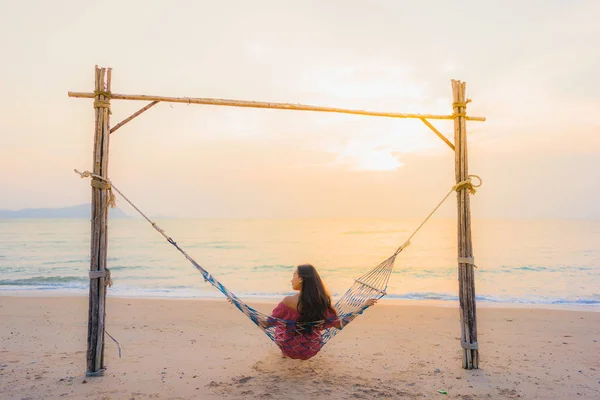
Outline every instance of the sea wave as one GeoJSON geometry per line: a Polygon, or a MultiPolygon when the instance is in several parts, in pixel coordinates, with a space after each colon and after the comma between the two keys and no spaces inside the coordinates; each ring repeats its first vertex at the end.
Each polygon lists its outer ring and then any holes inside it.
{"type": "MultiPolygon", "coordinates": [[[[118,297],[151,297],[160,298],[164,297],[189,298],[211,298],[218,299],[223,298],[222,293],[211,287],[200,287],[196,285],[162,285],[155,287],[143,287],[121,284],[110,289],[110,293],[118,297]]],[[[0,291],[29,291],[36,290],[62,292],[84,291],[89,286],[89,279],[85,277],[70,276],[52,277],[46,277],[6,280],[0,280],[0,291]]],[[[600,306],[600,294],[594,294],[588,297],[567,298],[536,296],[519,297],[487,295],[476,295],[476,301],[481,304],[511,305],[509,304],[529,305],[600,306]]],[[[459,297],[455,294],[430,292],[410,292],[406,293],[390,293],[382,300],[433,301],[453,303],[459,301],[459,297]]],[[[254,291],[240,291],[235,294],[243,299],[249,300],[254,299],[280,299],[294,293],[281,291],[274,292],[254,291]]],[[[332,293],[332,298],[335,303],[344,293],[332,293]]]]}
{"type": "Polygon", "coordinates": [[[83,284],[89,281],[89,278],[82,276],[39,276],[35,277],[14,279],[6,279],[0,280],[0,286],[57,286],[57,287],[80,283],[83,284]]]}
{"type": "MultiPolygon", "coordinates": [[[[600,304],[600,295],[595,295],[585,298],[556,298],[539,296],[535,297],[494,296],[490,295],[476,295],[476,301],[484,303],[511,304],[541,304],[582,305],[593,305],[600,304]]],[[[428,300],[451,301],[459,301],[459,296],[445,293],[437,293],[427,292],[425,293],[416,293],[390,294],[385,297],[390,299],[409,300],[428,300]]]]}
{"type": "Polygon", "coordinates": [[[569,272],[592,271],[598,270],[597,268],[580,265],[557,265],[553,266],[539,265],[519,265],[515,266],[505,265],[495,268],[487,268],[483,265],[478,270],[479,273],[503,273],[526,272],[560,273],[569,272]]]}
{"type": "Polygon", "coordinates": [[[280,270],[278,271],[290,270],[294,268],[294,266],[290,265],[282,265],[278,264],[276,265],[261,265],[252,267],[253,272],[254,271],[273,271],[280,270]]]}
{"type": "Polygon", "coordinates": [[[118,271],[122,270],[126,271],[129,270],[144,270],[151,269],[151,267],[147,265],[119,265],[115,266],[111,266],[108,268],[112,271],[118,271]]]}
{"type": "Polygon", "coordinates": [[[41,265],[59,265],[66,264],[85,263],[89,263],[90,259],[88,258],[86,259],[81,259],[61,260],[55,260],[42,262],[41,265]]]}

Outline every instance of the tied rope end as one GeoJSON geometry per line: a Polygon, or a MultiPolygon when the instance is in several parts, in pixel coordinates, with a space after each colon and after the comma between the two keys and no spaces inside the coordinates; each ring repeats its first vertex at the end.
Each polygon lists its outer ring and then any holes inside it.
{"type": "Polygon", "coordinates": [[[111,278],[111,273],[109,269],[110,268],[106,268],[102,270],[97,270],[87,272],[90,279],[95,279],[104,278],[104,286],[112,287],[113,283],[112,279],[111,278]]]}
{"type": "Polygon", "coordinates": [[[111,187],[109,190],[109,198],[107,201],[107,205],[111,208],[116,208],[116,199],[113,192],[111,187]]]}
{"type": "Polygon", "coordinates": [[[82,178],[92,178],[91,182],[91,186],[99,189],[103,189],[108,191],[108,196],[106,206],[112,208],[116,208],[116,199],[114,194],[112,190],[112,185],[109,179],[104,178],[91,172],[87,170],[83,172],[81,172],[74,168],[74,172],[78,174],[82,178]]]}
{"type": "Polygon", "coordinates": [[[76,169],[74,169],[74,172],[80,175],[80,178],[84,178],[92,176],[92,174],[91,172],[86,170],[87,171],[81,172],[76,169]]]}
{"type": "Polygon", "coordinates": [[[111,274],[109,269],[107,267],[106,269],[105,286],[112,287],[113,285],[113,281],[111,278],[111,274]]]}
{"type": "Polygon", "coordinates": [[[482,180],[479,176],[475,175],[469,175],[467,179],[456,184],[452,189],[453,190],[458,192],[462,190],[468,190],[470,194],[474,195],[476,192],[475,188],[479,188],[482,184],[482,180]],[[479,180],[479,184],[475,185],[472,182],[472,178],[475,178],[479,180]]]}

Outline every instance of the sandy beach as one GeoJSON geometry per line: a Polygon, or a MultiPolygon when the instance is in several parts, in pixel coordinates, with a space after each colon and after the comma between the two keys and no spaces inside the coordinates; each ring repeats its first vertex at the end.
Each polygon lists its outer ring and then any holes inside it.
{"type": "MultiPolygon", "coordinates": [[[[240,313],[224,300],[180,300],[108,298],[107,331],[122,345],[121,359],[116,344],[107,336],[105,355],[107,369],[104,377],[85,378],[85,360],[88,304],[86,297],[20,297],[0,296],[0,399],[176,399],[263,398],[272,399],[437,398],[460,399],[599,399],[600,392],[600,312],[513,308],[478,308],[480,370],[462,370],[459,342],[458,310],[454,308],[382,302],[369,310],[328,343],[320,354],[307,362],[282,358],[276,346],[240,313]]],[[[252,303],[262,311],[270,311],[275,303],[252,303]]]]}

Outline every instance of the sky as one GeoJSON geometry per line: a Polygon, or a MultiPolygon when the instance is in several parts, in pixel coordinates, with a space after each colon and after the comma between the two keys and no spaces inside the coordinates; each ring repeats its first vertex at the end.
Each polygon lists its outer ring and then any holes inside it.
{"type": "MultiPolygon", "coordinates": [[[[68,206],[90,202],[90,186],[72,171],[92,169],[94,113],[91,99],[68,98],[68,91],[93,92],[95,65],[112,68],[112,93],[200,97],[296,103],[408,113],[452,114],[451,79],[466,81],[470,115],[487,117],[487,121],[467,123],[469,172],[482,178],[483,184],[471,201],[473,218],[600,218],[600,51],[600,2],[596,1],[353,1],[176,1],[0,1],[0,91],[0,209],[68,206]]],[[[161,103],[111,135],[109,177],[139,207],[150,214],[183,217],[274,218],[317,217],[424,217],[454,184],[454,153],[420,121],[320,113],[161,103]]],[[[145,105],[142,101],[113,101],[111,121],[113,125],[145,105]]],[[[438,216],[455,217],[456,197],[450,197],[438,216]]],[[[432,121],[452,141],[452,121],[432,121]]],[[[132,215],[134,211],[118,199],[119,207],[132,215]]]]}

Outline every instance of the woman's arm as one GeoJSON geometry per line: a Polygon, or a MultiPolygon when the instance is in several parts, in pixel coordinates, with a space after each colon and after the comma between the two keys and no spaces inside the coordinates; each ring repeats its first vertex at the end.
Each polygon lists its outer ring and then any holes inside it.
{"type": "Polygon", "coordinates": [[[377,303],[378,299],[374,298],[366,300],[361,307],[360,313],[354,313],[349,316],[345,317],[339,317],[333,321],[333,326],[341,330],[345,326],[351,322],[367,308],[377,303]]]}

